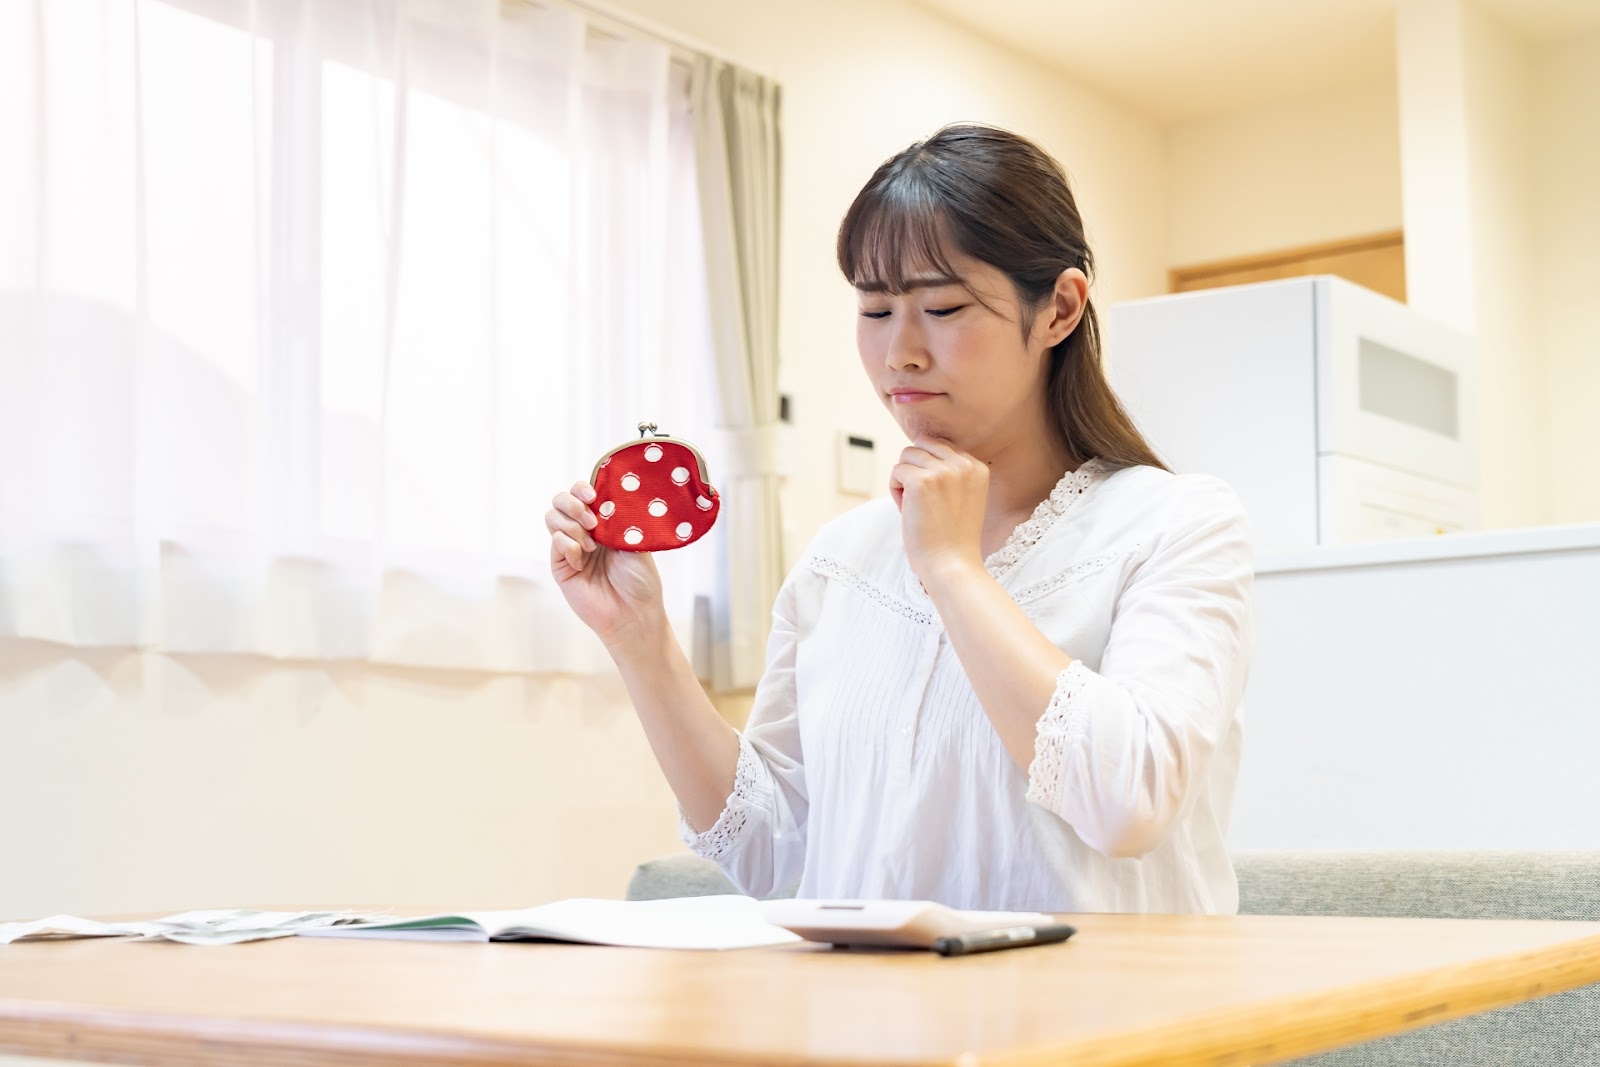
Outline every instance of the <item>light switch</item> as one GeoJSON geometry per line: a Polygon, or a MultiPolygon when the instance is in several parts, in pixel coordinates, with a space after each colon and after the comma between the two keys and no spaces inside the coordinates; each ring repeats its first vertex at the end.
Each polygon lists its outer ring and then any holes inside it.
{"type": "Polygon", "coordinates": [[[876,478],[874,442],[869,438],[840,432],[838,446],[838,489],[839,493],[868,497],[873,495],[876,478]]]}

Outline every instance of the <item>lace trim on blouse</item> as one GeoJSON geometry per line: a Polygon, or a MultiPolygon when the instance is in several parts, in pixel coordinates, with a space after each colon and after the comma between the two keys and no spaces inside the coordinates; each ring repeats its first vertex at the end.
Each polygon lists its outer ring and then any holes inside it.
{"type": "Polygon", "coordinates": [[[1091,459],[1063,476],[1046,499],[1040,502],[1030,517],[1014,529],[1005,543],[985,560],[985,569],[998,580],[1032,549],[1055,523],[1074,506],[1091,487],[1109,472],[1108,464],[1098,459],[1091,459]]]}
{"type": "Polygon", "coordinates": [[[1137,551],[1141,545],[1136,543],[1127,550],[1107,553],[1084,560],[1049,578],[1028,586],[1016,593],[1014,598],[1019,605],[1026,605],[1051,593],[1064,586],[1102,569],[1117,559],[1137,551]]]}
{"type": "Polygon", "coordinates": [[[1065,754],[1066,747],[1086,736],[1087,718],[1076,702],[1093,676],[1081,661],[1075,661],[1059,674],[1050,704],[1036,725],[1035,755],[1028,772],[1027,800],[1053,811],[1058,811],[1063,789],[1065,754]]]}
{"type": "Polygon", "coordinates": [[[816,573],[842,582],[878,605],[921,625],[931,626],[937,621],[935,613],[919,609],[910,603],[891,594],[838,561],[827,557],[811,556],[806,559],[807,566],[816,573]]]}
{"type": "Polygon", "coordinates": [[[739,739],[739,755],[737,760],[733,790],[716,822],[704,832],[696,834],[683,812],[679,811],[680,837],[693,853],[716,861],[732,848],[744,831],[751,809],[758,806],[757,792],[761,767],[759,758],[747,740],[741,735],[739,739]]]}

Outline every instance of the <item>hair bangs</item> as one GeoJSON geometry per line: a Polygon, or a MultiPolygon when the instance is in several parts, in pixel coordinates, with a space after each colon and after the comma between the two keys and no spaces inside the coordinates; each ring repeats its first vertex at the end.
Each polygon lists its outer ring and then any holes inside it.
{"type": "Polygon", "coordinates": [[[857,289],[898,295],[918,286],[934,282],[964,284],[947,255],[951,237],[947,214],[929,188],[904,171],[858,197],[841,228],[838,245],[839,264],[843,274],[857,289]]]}

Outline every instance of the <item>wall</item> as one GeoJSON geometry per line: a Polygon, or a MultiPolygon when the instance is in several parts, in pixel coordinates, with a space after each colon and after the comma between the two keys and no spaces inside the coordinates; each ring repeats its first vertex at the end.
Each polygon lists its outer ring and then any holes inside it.
{"type": "MultiPolygon", "coordinates": [[[[674,808],[618,683],[389,671],[362,665],[287,665],[237,658],[179,659],[0,642],[0,830],[0,916],[253,904],[518,905],[563,895],[618,895],[636,861],[677,847],[674,808]]],[[[848,201],[883,157],[950,120],[986,119],[1032,134],[1062,158],[1072,173],[1103,265],[1096,297],[1103,301],[1158,293],[1165,283],[1162,143],[1155,125],[905,3],[893,2],[754,6],[731,0],[632,0],[626,7],[690,34],[782,80],[785,88],[785,211],[782,238],[784,387],[795,399],[798,466],[786,493],[788,555],[792,561],[818,526],[854,500],[833,490],[834,432],[842,428],[876,436],[883,463],[900,449],[894,424],[861,381],[853,343],[854,300],[832,264],[832,237],[848,201]]],[[[724,714],[741,721],[748,700],[724,701],[724,714]]]]}
{"type": "Polygon", "coordinates": [[[1184,266],[1401,229],[1400,142],[1396,84],[1387,79],[1281,101],[1243,111],[1172,124],[1165,132],[1168,223],[1167,258],[1172,266],[1184,266]]]}
{"type": "Polygon", "coordinates": [[[1563,523],[1600,520],[1600,422],[1594,415],[1600,408],[1600,240],[1600,131],[1594,109],[1600,98],[1600,33],[1542,49],[1534,64],[1532,129],[1537,167],[1534,188],[1539,304],[1533,317],[1544,346],[1551,482],[1551,522],[1563,523]]]}
{"type": "Polygon", "coordinates": [[[1404,144],[1403,181],[1408,237],[1408,302],[1419,311],[1463,329],[1476,337],[1479,369],[1482,521],[1487,528],[1548,523],[1551,510],[1550,456],[1545,425],[1547,379],[1538,314],[1537,269],[1533,239],[1532,50],[1493,16],[1459,0],[1427,0],[1402,7],[1397,34],[1404,144]]]}
{"type": "Polygon", "coordinates": [[[1401,169],[1403,208],[1407,240],[1407,302],[1427,314],[1470,334],[1475,329],[1476,279],[1472,266],[1474,242],[1471,221],[1471,182],[1466,90],[1465,15],[1459,0],[1422,0],[1404,5],[1398,12],[1396,28],[1400,118],[1402,138],[1401,169]]]}
{"type": "Polygon", "coordinates": [[[1475,310],[1480,372],[1483,522],[1488,527],[1543,525],[1551,521],[1551,462],[1547,422],[1547,368],[1539,319],[1538,264],[1534,242],[1533,50],[1492,16],[1463,5],[1467,67],[1467,106],[1475,310]]]}
{"type": "Polygon", "coordinates": [[[176,658],[116,651],[70,653],[40,643],[7,641],[0,646],[0,840],[7,874],[0,884],[0,914],[9,917],[253,905],[518,906],[562,895],[616,895],[638,859],[678,848],[672,804],[618,683],[372,668],[364,665],[281,665],[239,657],[176,658]]]}
{"type": "Polygon", "coordinates": [[[1401,6],[1397,23],[1408,302],[1419,311],[1468,332],[1476,338],[1479,371],[1482,523],[1487,527],[1542,525],[1550,520],[1552,491],[1546,396],[1549,387],[1539,320],[1538,265],[1534,242],[1533,50],[1492,16],[1460,0],[1421,0],[1401,6]]]}

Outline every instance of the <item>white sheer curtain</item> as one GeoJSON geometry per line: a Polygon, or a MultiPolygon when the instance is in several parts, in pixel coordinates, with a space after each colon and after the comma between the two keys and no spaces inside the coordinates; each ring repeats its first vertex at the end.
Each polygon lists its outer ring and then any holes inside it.
{"type": "MultiPolygon", "coordinates": [[[[73,0],[0,3],[0,476],[0,634],[58,642],[510,671],[579,671],[601,665],[597,643],[571,617],[549,580],[543,518],[550,499],[646,417],[681,437],[707,436],[714,409],[688,90],[661,46],[595,34],[575,12],[478,0],[73,0]]],[[[687,632],[706,566],[686,552],[661,557],[675,621],[687,632]]]]}

